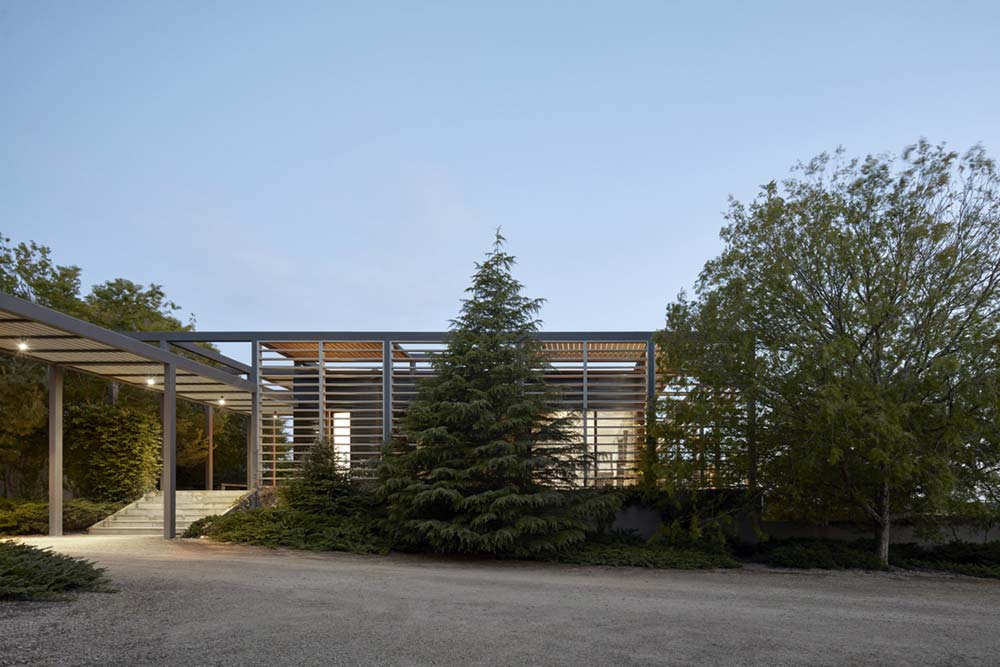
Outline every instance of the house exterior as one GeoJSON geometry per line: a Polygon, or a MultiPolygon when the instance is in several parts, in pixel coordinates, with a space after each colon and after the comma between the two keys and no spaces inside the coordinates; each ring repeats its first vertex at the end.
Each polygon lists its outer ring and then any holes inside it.
{"type": "MultiPolygon", "coordinates": [[[[249,343],[253,360],[247,376],[254,379],[258,388],[250,406],[232,405],[250,412],[255,425],[251,485],[278,485],[285,479],[295,476],[310,446],[321,438],[333,444],[347,466],[364,472],[379,455],[381,444],[397,432],[400,419],[416,393],[420,380],[433,374],[432,357],[447,346],[447,332],[164,332],[133,334],[158,345],[174,345],[189,349],[197,342],[249,343]]],[[[549,367],[545,371],[546,382],[556,387],[560,398],[554,408],[568,417],[578,441],[593,455],[595,463],[579,475],[580,486],[631,484],[635,480],[640,446],[645,438],[646,409],[655,391],[655,354],[651,332],[574,332],[539,334],[549,367]]]]}
{"type": "MultiPolygon", "coordinates": [[[[247,447],[247,489],[277,485],[297,475],[309,448],[321,439],[332,443],[346,466],[363,474],[379,456],[381,445],[393,436],[422,379],[433,375],[433,357],[447,347],[448,332],[115,332],[0,292],[0,352],[44,362],[49,368],[49,492],[50,532],[61,535],[63,486],[63,371],[68,369],[161,393],[163,441],[162,494],[162,532],[168,538],[176,535],[176,399],[205,404],[209,425],[214,411],[222,409],[245,414],[250,418],[247,447]],[[249,349],[249,365],[198,343],[242,343],[249,349]]],[[[546,332],[538,335],[546,358],[545,379],[559,391],[554,410],[570,419],[575,440],[592,454],[593,464],[578,473],[578,486],[626,486],[636,481],[648,410],[657,395],[656,353],[651,332],[546,332]]],[[[207,480],[211,480],[211,426],[207,480]]]]}

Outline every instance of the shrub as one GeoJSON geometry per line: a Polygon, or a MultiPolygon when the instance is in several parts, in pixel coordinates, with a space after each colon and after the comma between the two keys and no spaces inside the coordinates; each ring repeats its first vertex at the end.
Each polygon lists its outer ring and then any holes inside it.
{"type": "Polygon", "coordinates": [[[846,542],[831,540],[796,538],[797,539],[775,540],[761,543],[750,549],[748,555],[751,560],[777,567],[808,569],[865,569],[872,570],[883,569],[871,544],[867,542],[846,542]]]}
{"type": "Polygon", "coordinates": [[[386,553],[389,545],[374,532],[374,523],[362,517],[319,515],[288,507],[279,507],[236,512],[222,516],[205,517],[193,523],[184,534],[184,538],[205,536],[220,541],[275,547],[288,547],[297,549],[346,551],[354,553],[386,553]]]}
{"type": "Polygon", "coordinates": [[[67,599],[75,591],[109,591],[108,583],[104,576],[104,570],[85,560],[10,541],[0,541],[0,600],[67,599]]]}
{"type": "Polygon", "coordinates": [[[1000,541],[984,543],[953,542],[945,544],[925,547],[914,544],[895,544],[890,549],[890,561],[892,565],[906,569],[923,569],[945,571],[971,576],[991,578],[1000,578],[1000,541]]]}
{"type": "MultiPolygon", "coordinates": [[[[48,503],[40,501],[15,501],[8,499],[0,505],[0,535],[20,535],[43,534],[48,533],[48,503]]],[[[80,499],[65,501],[63,508],[63,526],[65,531],[81,531],[98,522],[122,507],[122,503],[101,503],[80,499]]]]}
{"type": "Polygon", "coordinates": [[[588,542],[561,555],[558,560],[565,563],[593,565],[643,567],[650,568],[677,569],[739,568],[740,564],[725,553],[713,553],[692,549],[683,549],[660,546],[614,543],[588,542]]]}
{"type": "Polygon", "coordinates": [[[279,497],[290,507],[304,512],[325,516],[370,516],[376,509],[378,504],[372,492],[361,483],[351,477],[350,473],[339,459],[332,443],[322,440],[310,447],[303,462],[301,477],[294,479],[279,489],[279,497]]]}
{"type": "Polygon", "coordinates": [[[161,434],[158,420],[150,415],[126,406],[95,404],[72,407],[66,419],[66,446],[71,455],[66,458],[75,464],[69,475],[79,483],[80,495],[104,502],[131,501],[156,487],[160,469],[161,434]]]}

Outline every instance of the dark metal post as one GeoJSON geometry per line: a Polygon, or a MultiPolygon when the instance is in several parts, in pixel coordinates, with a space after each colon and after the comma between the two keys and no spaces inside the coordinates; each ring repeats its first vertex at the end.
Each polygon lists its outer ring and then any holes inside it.
{"type": "Polygon", "coordinates": [[[392,352],[392,342],[387,339],[383,341],[383,365],[382,392],[383,404],[382,408],[383,418],[383,440],[388,441],[392,436],[392,367],[393,363],[392,352]]]}
{"type": "Polygon", "coordinates": [[[63,536],[63,376],[63,369],[56,365],[49,365],[49,454],[48,477],[49,512],[49,536],[63,536]]]}
{"type": "Polygon", "coordinates": [[[163,494],[163,534],[165,539],[173,539],[176,535],[176,372],[174,364],[164,364],[164,379],[161,416],[162,420],[163,448],[163,464],[161,482],[161,490],[163,494]]]}
{"type": "Polygon", "coordinates": [[[205,405],[206,419],[207,448],[206,471],[206,476],[205,480],[206,490],[214,490],[214,408],[210,405],[205,405]]]}
{"type": "Polygon", "coordinates": [[[261,384],[259,376],[260,354],[260,341],[254,340],[251,344],[252,359],[250,380],[255,388],[251,396],[251,406],[250,425],[248,431],[247,464],[247,488],[249,492],[259,485],[259,474],[258,467],[262,428],[260,408],[261,396],[261,384]]]}
{"type": "Polygon", "coordinates": [[[332,443],[332,432],[328,433],[327,425],[326,394],[325,353],[325,341],[318,341],[317,370],[318,375],[317,379],[318,399],[318,434],[321,440],[325,441],[330,440],[332,443]]]}
{"type": "Polygon", "coordinates": [[[656,359],[655,342],[651,340],[647,342],[646,356],[647,358],[647,376],[646,380],[647,398],[648,403],[647,408],[653,406],[656,396],[656,359]]]}
{"type": "MultiPolygon", "coordinates": [[[[588,437],[588,346],[587,341],[583,341],[582,346],[582,415],[581,421],[584,452],[589,456],[588,437]]],[[[589,465],[584,465],[584,479],[583,483],[585,487],[587,486],[589,471],[589,465]]]]}

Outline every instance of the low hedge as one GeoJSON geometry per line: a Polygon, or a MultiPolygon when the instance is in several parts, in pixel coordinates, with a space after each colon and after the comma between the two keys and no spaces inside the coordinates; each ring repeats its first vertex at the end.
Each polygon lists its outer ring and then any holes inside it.
{"type": "MultiPolygon", "coordinates": [[[[44,534],[48,533],[48,503],[43,501],[31,501],[11,499],[4,499],[0,506],[0,535],[21,535],[44,534]]],[[[103,503],[80,499],[63,502],[63,526],[65,531],[81,531],[100,521],[109,515],[121,509],[123,503],[103,503]]]]}
{"type": "Polygon", "coordinates": [[[741,567],[740,563],[725,553],[715,553],[699,550],[640,544],[608,544],[591,542],[570,550],[557,558],[558,562],[587,565],[622,566],[667,569],[691,569],[736,568],[741,567]]]}
{"type": "Polygon", "coordinates": [[[767,541],[758,545],[750,560],[777,567],[805,569],[859,569],[874,570],[883,569],[874,550],[861,543],[829,540],[799,539],[767,541]]]}
{"type": "MultiPolygon", "coordinates": [[[[747,560],[777,567],[828,569],[859,569],[874,570],[883,569],[876,556],[874,543],[870,540],[846,541],[801,538],[768,541],[752,546],[743,545],[736,552],[747,560]]],[[[948,572],[980,577],[1000,578],[1000,542],[978,544],[972,543],[953,542],[948,544],[923,546],[911,543],[890,545],[890,566],[902,569],[916,569],[948,572]]]]}
{"type": "Polygon", "coordinates": [[[68,599],[77,591],[110,591],[109,584],[104,575],[104,570],[85,560],[53,552],[48,549],[43,549],[10,541],[0,541],[0,600],[29,600],[68,599]]]}
{"type": "Polygon", "coordinates": [[[184,532],[184,537],[208,537],[219,541],[275,547],[283,547],[319,551],[344,551],[361,554],[386,553],[390,547],[375,531],[372,522],[360,517],[349,517],[330,515],[318,515],[287,507],[276,507],[235,512],[227,515],[206,517],[195,522],[184,532]]]}
{"type": "Polygon", "coordinates": [[[1000,579],[1000,541],[977,543],[955,542],[927,547],[914,544],[893,544],[890,549],[890,562],[895,566],[907,569],[920,569],[944,571],[978,577],[1000,579]]]}

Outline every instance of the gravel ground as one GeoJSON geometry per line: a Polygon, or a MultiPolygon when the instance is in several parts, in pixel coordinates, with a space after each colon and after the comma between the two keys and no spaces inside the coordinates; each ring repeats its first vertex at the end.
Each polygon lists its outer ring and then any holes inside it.
{"type": "Polygon", "coordinates": [[[73,602],[0,603],[0,665],[576,665],[950,665],[1000,665],[1000,582],[930,574],[796,572],[762,569],[692,572],[443,560],[412,556],[365,557],[342,554],[316,554],[150,537],[78,536],[24,540],[95,560],[106,567],[120,592],[83,594],[73,602]]]}

